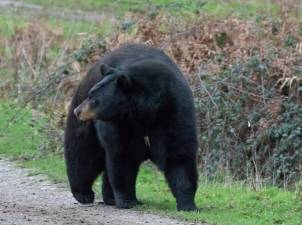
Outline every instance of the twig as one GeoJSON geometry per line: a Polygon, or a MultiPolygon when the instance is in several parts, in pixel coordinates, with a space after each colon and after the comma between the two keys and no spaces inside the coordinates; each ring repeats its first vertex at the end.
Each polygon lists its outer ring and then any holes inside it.
{"type": "Polygon", "coordinates": [[[198,74],[197,75],[201,85],[208,95],[211,101],[215,107],[217,110],[218,108],[218,107],[210,93],[207,89],[202,80],[201,79],[201,75],[200,77],[201,71],[201,67],[199,67],[198,72],[198,74]]]}
{"type": "Polygon", "coordinates": [[[263,99],[263,103],[266,107],[267,103],[266,105],[265,91],[264,84],[263,73],[261,73],[261,86],[263,99]]]}
{"type": "MultiPolygon", "coordinates": [[[[30,62],[26,52],[23,46],[22,48],[22,53],[25,59],[25,60],[29,67],[32,72],[33,76],[33,78],[38,77],[37,76],[36,73],[31,63],[30,62]]],[[[31,79],[33,80],[35,79],[31,79]]]]}

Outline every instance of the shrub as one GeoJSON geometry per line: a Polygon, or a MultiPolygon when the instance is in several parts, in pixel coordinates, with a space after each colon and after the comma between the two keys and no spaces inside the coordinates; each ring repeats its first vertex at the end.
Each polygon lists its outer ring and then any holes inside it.
{"type": "Polygon", "coordinates": [[[195,89],[196,102],[200,123],[200,145],[201,163],[206,175],[211,178],[221,174],[230,174],[236,179],[254,181],[258,185],[265,181],[269,181],[279,185],[286,185],[301,178],[302,168],[302,109],[294,97],[282,96],[280,91],[275,87],[275,83],[266,78],[269,63],[261,63],[257,56],[253,56],[246,62],[235,64],[232,69],[227,70],[222,74],[216,77],[198,74],[203,88],[195,89]]]}

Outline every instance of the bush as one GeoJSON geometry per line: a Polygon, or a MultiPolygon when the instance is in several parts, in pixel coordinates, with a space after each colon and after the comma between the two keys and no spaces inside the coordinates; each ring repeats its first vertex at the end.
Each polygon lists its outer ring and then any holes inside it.
{"type": "Polygon", "coordinates": [[[261,62],[257,56],[253,56],[246,62],[242,62],[237,64],[217,77],[198,74],[203,88],[195,89],[196,102],[200,123],[200,157],[203,169],[209,178],[216,177],[221,174],[231,174],[235,179],[246,180],[251,180],[258,185],[265,181],[269,181],[279,185],[286,185],[301,178],[302,150],[302,108],[293,97],[283,96],[272,81],[266,79],[269,62],[261,62]]]}

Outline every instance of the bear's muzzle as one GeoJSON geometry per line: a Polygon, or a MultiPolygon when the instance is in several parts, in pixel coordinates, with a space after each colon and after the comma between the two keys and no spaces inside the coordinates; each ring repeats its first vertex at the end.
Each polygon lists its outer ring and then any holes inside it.
{"type": "Polygon", "coordinates": [[[86,99],[77,107],[73,111],[75,115],[79,120],[83,121],[92,120],[96,119],[96,113],[91,109],[89,100],[87,99],[86,99]]]}

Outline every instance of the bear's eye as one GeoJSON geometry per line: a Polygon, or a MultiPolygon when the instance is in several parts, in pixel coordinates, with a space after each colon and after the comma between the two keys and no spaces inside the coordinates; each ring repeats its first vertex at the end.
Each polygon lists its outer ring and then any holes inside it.
{"type": "Polygon", "coordinates": [[[95,107],[98,103],[98,101],[94,99],[91,99],[90,101],[90,105],[91,107],[95,107]]]}

